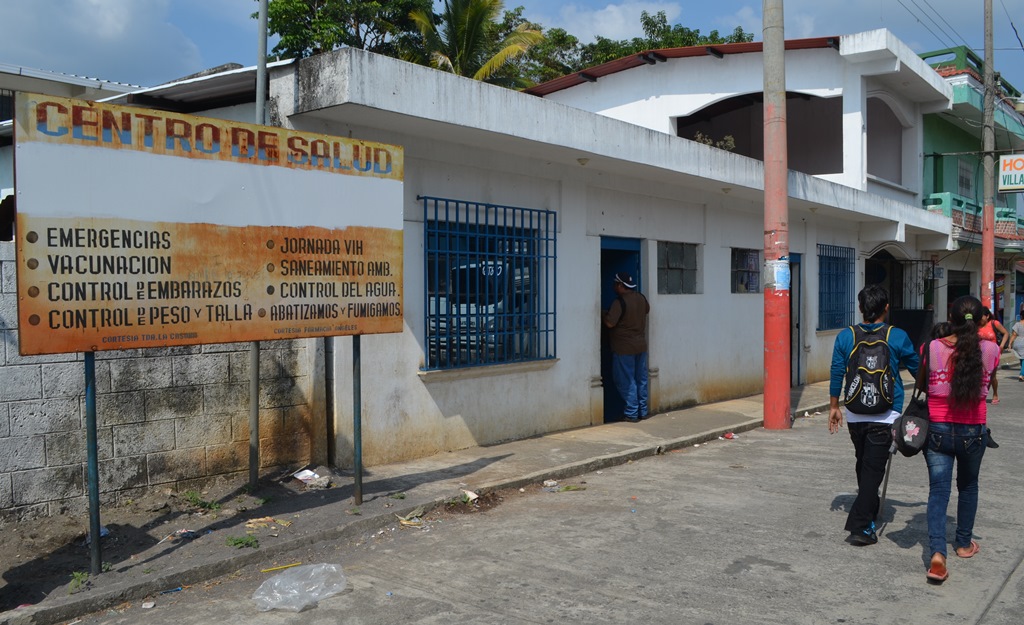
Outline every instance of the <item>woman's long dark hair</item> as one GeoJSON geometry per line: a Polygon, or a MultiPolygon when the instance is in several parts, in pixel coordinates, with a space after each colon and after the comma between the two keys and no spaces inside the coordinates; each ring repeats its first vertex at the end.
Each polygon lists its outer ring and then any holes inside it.
{"type": "Polygon", "coordinates": [[[950,400],[953,405],[959,407],[971,407],[979,401],[981,390],[983,369],[978,328],[984,309],[980,301],[972,296],[963,296],[952,302],[950,319],[953,333],[957,338],[951,362],[951,389],[950,400]]]}

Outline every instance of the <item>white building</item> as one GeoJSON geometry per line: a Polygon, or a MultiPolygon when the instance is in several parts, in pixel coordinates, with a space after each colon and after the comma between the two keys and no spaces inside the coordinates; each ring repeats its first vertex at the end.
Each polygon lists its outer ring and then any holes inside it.
{"type": "MultiPolygon", "coordinates": [[[[759,294],[763,220],[763,167],[758,160],[685,140],[670,131],[678,120],[716,102],[757,94],[762,83],[759,44],[742,44],[741,54],[720,46],[721,56],[669,59],[602,76],[557,93],[569,106],[498,88],[355,50],[345,50],[274,68],[269,86],[275,124],[405,146],[405,333],[364,339],[363,364],[374,392],[363,395],[364,455],[370,464],[596,423],[613,417],[615,391],[602,385],[601,307],[610,301],[610,277],[616,269],[633,266],[652,305],[650,324],[653,406],[662,410],[759,392],[763,384],[763,305],[759,294]],[[543,250],[530,248],[517,260],[533,269],[535,352],[504,354],[510,363],[447,367],[443,359],[432,361],[427,281],[486,255],[439,259],[423,223],[446,218],[433,212],[439,201],[459,201],[487,209],[469,220],[476,234],[523,209],[541,212],[532,234],[543,250]]],[[[855,293],[864,283],[864,260],[884,249],[896,260],[917,260],[950,246],[950,220],[920,209],[921,115],[950,106],[950,89],[925,63],[884,30],[855,36],[790,43],[786,69],[796,105],[789,118],[811,122],[793,126],[790,160],[825,171],[790,175],[790,242],[793,270],[793,382],[826,379],[835,331],[856,320],[855,293]]],[[[749,153],[758,155],[760,106],[726,114],[742,120],[749,153]]],[[[350,408],[343,399],[338,405],[336,429],[344,439],[350,408]]],[[[348,380],[340,380],[336,397],[349,397],[348,380]]],[[[348,356],[342,349],[336,370],[344,371],[348,356]]],[[[482,354],[501,362],[503,354],[482,354]]]]}
{"type": "MultiPolygon", "coordinates": [[[[762,83],[760,44],[734,44],[713,49],[658,51],[622,63],[624,71],[596,70],[567,88],[535,97],[350,48],[270,67],[269,104],[272,125],[404,146],[404,332],[398,334],[362,337],[362,461],[372,465],[614,420],[618,415],[616,391],[603,383],[601,310],[611,301],[611,274],[625,268],[636,274],[652,306],[649,332],[652,412],[762,392],[763,382],[763,303],[760,295],[763,236],[763,175],[759,97],[762,83]],[[687,129],[735,136],[736,151],[720,150],[679,136],[687,129]],[[697,119],[710,106],[717,114],[697,119]]],[[[786,59],[790,125],[789,234],[792,274],[793,384],[827,379],[833,339],[839,329],[857,320],[855,293],[865,282],[865,258],[882,255],[891,263],[918,260],[950,247],[950,218],[921,209],[921,116],[949,106],[950,89],[927,65],[884,30],[846,37],[789,42],[786,59]]],[[[255,70],[249,68],[134,92],[113,101],[251,121],[254,101],[255,70]]],[[[337,466],[351,464],[351,339],[342,339],[336,352],[333,425],[337,466]]],[[[319,341],[309,340],[309,350],[323,366],[319,341]]],[[[889,290],[913,291],[908,275],[889,290]]],[[[899,301],[907,309],[926,306],[908,296],[899,301]]]]}

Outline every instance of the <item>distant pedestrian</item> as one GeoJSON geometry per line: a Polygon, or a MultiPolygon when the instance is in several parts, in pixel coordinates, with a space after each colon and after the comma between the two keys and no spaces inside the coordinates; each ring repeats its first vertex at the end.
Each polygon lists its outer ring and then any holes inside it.
{"type": "MultiPolygon", "coordinates": [[[[1009,333],[1006,329],[997,319],[993,318],[992,314],[989,308],[983,306],[982,313],[982,320],[978,330],[978,334],[981,339],[991,341],[995,343],[999,346],[1000,353],[1004,350],[1009,339],[1009,333]]],[[[992,405],[996,405],[1000,403],[998,392],[998,375],[991,375],[991,387],[993,391],[992,405]]]]}
{"type": "Polygon", "coordinates": [[[610,344],[612,355],[613,381],[624,402],[624,419],[633,422],[648,418],[648,346],[646,335],[647,317],[651,308],[645,296],[637,291],[637,285],[633,277],[627,272],[615,273],[613,287],[617,296],[603,317],[603,322],[610,332],[610,344]]]}
{"type": "Polygon", "coordinates": [[[1017,380],[1024,382],[1024,318],[1018,318],[1011,329],[1010,344],[1011,349],[1020,360],[1020,372],[1017,380]]]}
{"type": "Polygon", "coordinates": [[[954,461],[957,468],[957,523],[954,541],[955,554],[962,558],[970,558],[978,552],[980,546],[972,539],[978,501],[980,467],[989,435],[986,426],[987,409],[985,401],[989,380],[999,363],[999,347],[992,341],[980,340],[978,326],[983,315],[982,303],[974,297],[964,296],[954,301],[951,307],[952,335],[928,342],[928,399],[930,423],[928,443],[924,450],[929,473],[929,494],[927,508],[930,566],[926,576],[930,582],[940,583],[948,579],[946,525],[954,461]]]}
{"type": "MultiPolygon", "coordinates": [[[[952,324],[947,321],[941,321],[936,323],[935,323],[930,333],[930,340],[933,340],[947,336],[952,334],[952,324]]],[[[927,342],[922,345],[919,351],[923,355],[925,349],[927,345],[927,342]]]]}
{"type": "Polygon", "coordinates": [[[864,323],[841,330],[835,341],[831,367],[829,429],[834,434],[842,427],[844,412],[855,451],[858,493],[849,511],[845,527],[850,533],[848,540],[854,545],[869,545],[877,542],[876,525],[880,504],[878,490],[883,479],[892,441],[891,425],[902,411],[904,393],[899,371],[902,366],[916,376],[919,360],[912,342],[904,331],[884,323],[889,307],[887,292],[876,284],[863,288],[857,296],[864,323]],[[844,405],[840,406],[841,394],[844,405]]]}

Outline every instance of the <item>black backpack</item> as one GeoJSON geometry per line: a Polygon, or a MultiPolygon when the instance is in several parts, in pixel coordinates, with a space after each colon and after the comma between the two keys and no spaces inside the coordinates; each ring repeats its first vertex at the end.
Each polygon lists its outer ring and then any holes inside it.
{"type": "Polygon", "coordinates": [[[845,377],[846,389],[844,404],[852,413],[869,415],[884,414],[892,410],[896,379],[890,363],[891,353],[888,344],[888,339],[891,326],[883,324],[875,330],[866,330],[861,325],[851,326],[854,337],[854,346],[849,358],[845,377]]]}

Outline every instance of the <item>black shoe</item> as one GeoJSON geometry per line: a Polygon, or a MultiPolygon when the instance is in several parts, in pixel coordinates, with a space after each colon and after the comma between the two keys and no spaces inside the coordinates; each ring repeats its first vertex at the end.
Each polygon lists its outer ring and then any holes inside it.
{"type": "Polygon", "coordinates": [[[849,539],[850,543],[855,545],[864,546],[876,544],[878,539],[875,531],[872,527],[871,529],[866,529],[859,532],[851,532],[849,539]]]}
{"type": "Polygon", "coordinates": [[[991,429],[986,429],[987,438],[986,443],[986,447],[991,448],[998,448],[999,444],[994,441],[991,434],[991,429]]]}
{"type": "Polygon", "coordinates": [[[637,423],[641,420],[640,419],[636,417],[632,417],[626,416],[623,419],[623,420],[630,423],[637,423]]]}

